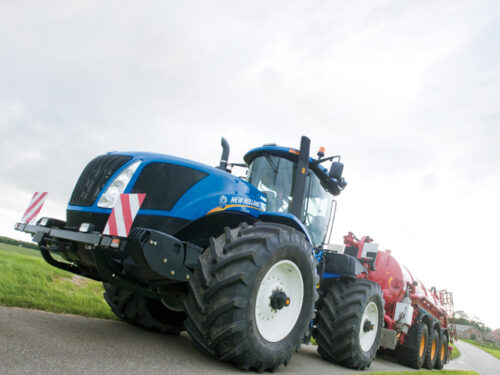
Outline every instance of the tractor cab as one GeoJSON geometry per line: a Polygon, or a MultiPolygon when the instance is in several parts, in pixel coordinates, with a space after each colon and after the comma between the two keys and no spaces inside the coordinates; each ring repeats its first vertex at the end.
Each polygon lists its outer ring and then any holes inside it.
{"type": "Polygon", "coordinates": [[[315,247],[319,247],[327,242],[332,228],[336,204],[334,196],[339,194],[346,184],[342,176],[343,165],[338,161],[333,162],[330,172],[320,164],[340,157],[337,156],[323,158],[323,152],[318,152],[318,159],[309,158],[309,141],[308,137],[303,137],[300,150],[272,145],[268,145],[251,150],[243,157],[249,168],[247,180],[266,195],[267,201],[266,211],[272,213],[292,214],[296,216],[306,228],[315,247]]]}

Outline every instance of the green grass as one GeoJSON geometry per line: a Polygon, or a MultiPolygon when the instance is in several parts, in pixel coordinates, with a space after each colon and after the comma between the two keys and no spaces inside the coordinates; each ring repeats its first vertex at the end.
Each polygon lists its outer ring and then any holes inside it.
{"type": "Polygon", "coordinates": [[[450,357],[450,360],[452,360],[459,357],[460,356],[460,352],[456,346],[455,344],[451,344],[453,348],[453,350],[450,357]]]}
{"type": "Polygon", "coordinates": [[[102,285],[98,282],[77,276],[51,266],[45,262],[37,251],[16,246],[0,243],[0,305],[12,307],[18,307],[42,310],[51,312],[72,314],[109,319],[117,319],[104,300],[102,295],[103,291],[102,285]]]}
{"type": "Polygon", "coordinates": [[[16,245],[12,245],[4,243],[0,243],[0,250],[4,250],[13,253],[25,255],[38,257],[41,258],[41,254],[39,250],[36,250],[16,245]]]}
{"type": "Polygon", "coordinates": [[[0,236],[0,243],[3,243],[15,246],[21,246],[25,248],[30,248],[36,250],[38,249],[38,245],[36,243],[17,240],[10,238],[2,236],[0,236]]]}
{"type": "Polygon", "coordinates": [[[474,340],[462,339],[462,341],[466,342],[479,348],[491,354],[497,358],[498,359],[500,359],[500,348],[497,346],[492,345],[494,344],[482,344],[475,341],[474,340]]]}

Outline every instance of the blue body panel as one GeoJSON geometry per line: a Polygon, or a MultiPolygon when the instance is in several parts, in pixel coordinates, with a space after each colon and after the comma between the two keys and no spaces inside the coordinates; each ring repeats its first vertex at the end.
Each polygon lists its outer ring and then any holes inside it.
{"type": "Polygon", "coordinates": [[[175,217],[192,221],[213,212],[228,210],[242,212],[257,217],[266,210],[266,196],[252,185],[241,179],[219,169],[192,161],[172,156],[152,153],[134,152],[112,152],[111,155],[130,155],[132,159],[119,168],[104,186],[93,205],[84,207],[68,205],[69,210],[103,213],[110,213],[111,209],[98,207],[97,203],[104,192],[116,177],[131,164],[138,160],[142,161],[123,193],[130,193],[142,170],[147,164],[160,162],[179,165],[198,170],[207,174],[207,176],[195,184],[184,193],[175,204],[170,211],[158,210],[139,210],[138,215],[153,215],[175,217]]]}
{"type": "Polygon", "coordinates": [[[330,273],[326,272],[323,274],[323,278],[325,279],[338,278],[339,278],[343,275],[336,273],[330,273]]]}

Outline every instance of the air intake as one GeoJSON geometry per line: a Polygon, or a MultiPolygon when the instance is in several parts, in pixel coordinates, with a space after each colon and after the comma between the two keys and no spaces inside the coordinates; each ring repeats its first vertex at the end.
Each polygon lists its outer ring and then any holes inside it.
{"type": "Polygon", "coordinates": [[[83,206],[91,206],[95,201],[99,193],[103,188],[106,183],[117,170],[133,157],[129,156],[121,155],[103,155],[95,158],[86,166],[77,183],[70,199],[70,205],[83,206]]]}

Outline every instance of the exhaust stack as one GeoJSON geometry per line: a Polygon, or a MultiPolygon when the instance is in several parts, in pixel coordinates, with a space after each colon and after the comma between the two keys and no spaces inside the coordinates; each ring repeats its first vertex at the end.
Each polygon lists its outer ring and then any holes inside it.
{"type": "Polygon", "coordinates": [[[229,171],[227,167],[230,148],[228,143],[226,139],[223,137],[221,137],[221,145],[223,149],[221,157],[220,164],[218,168],[222,170],[229,171]]]}

